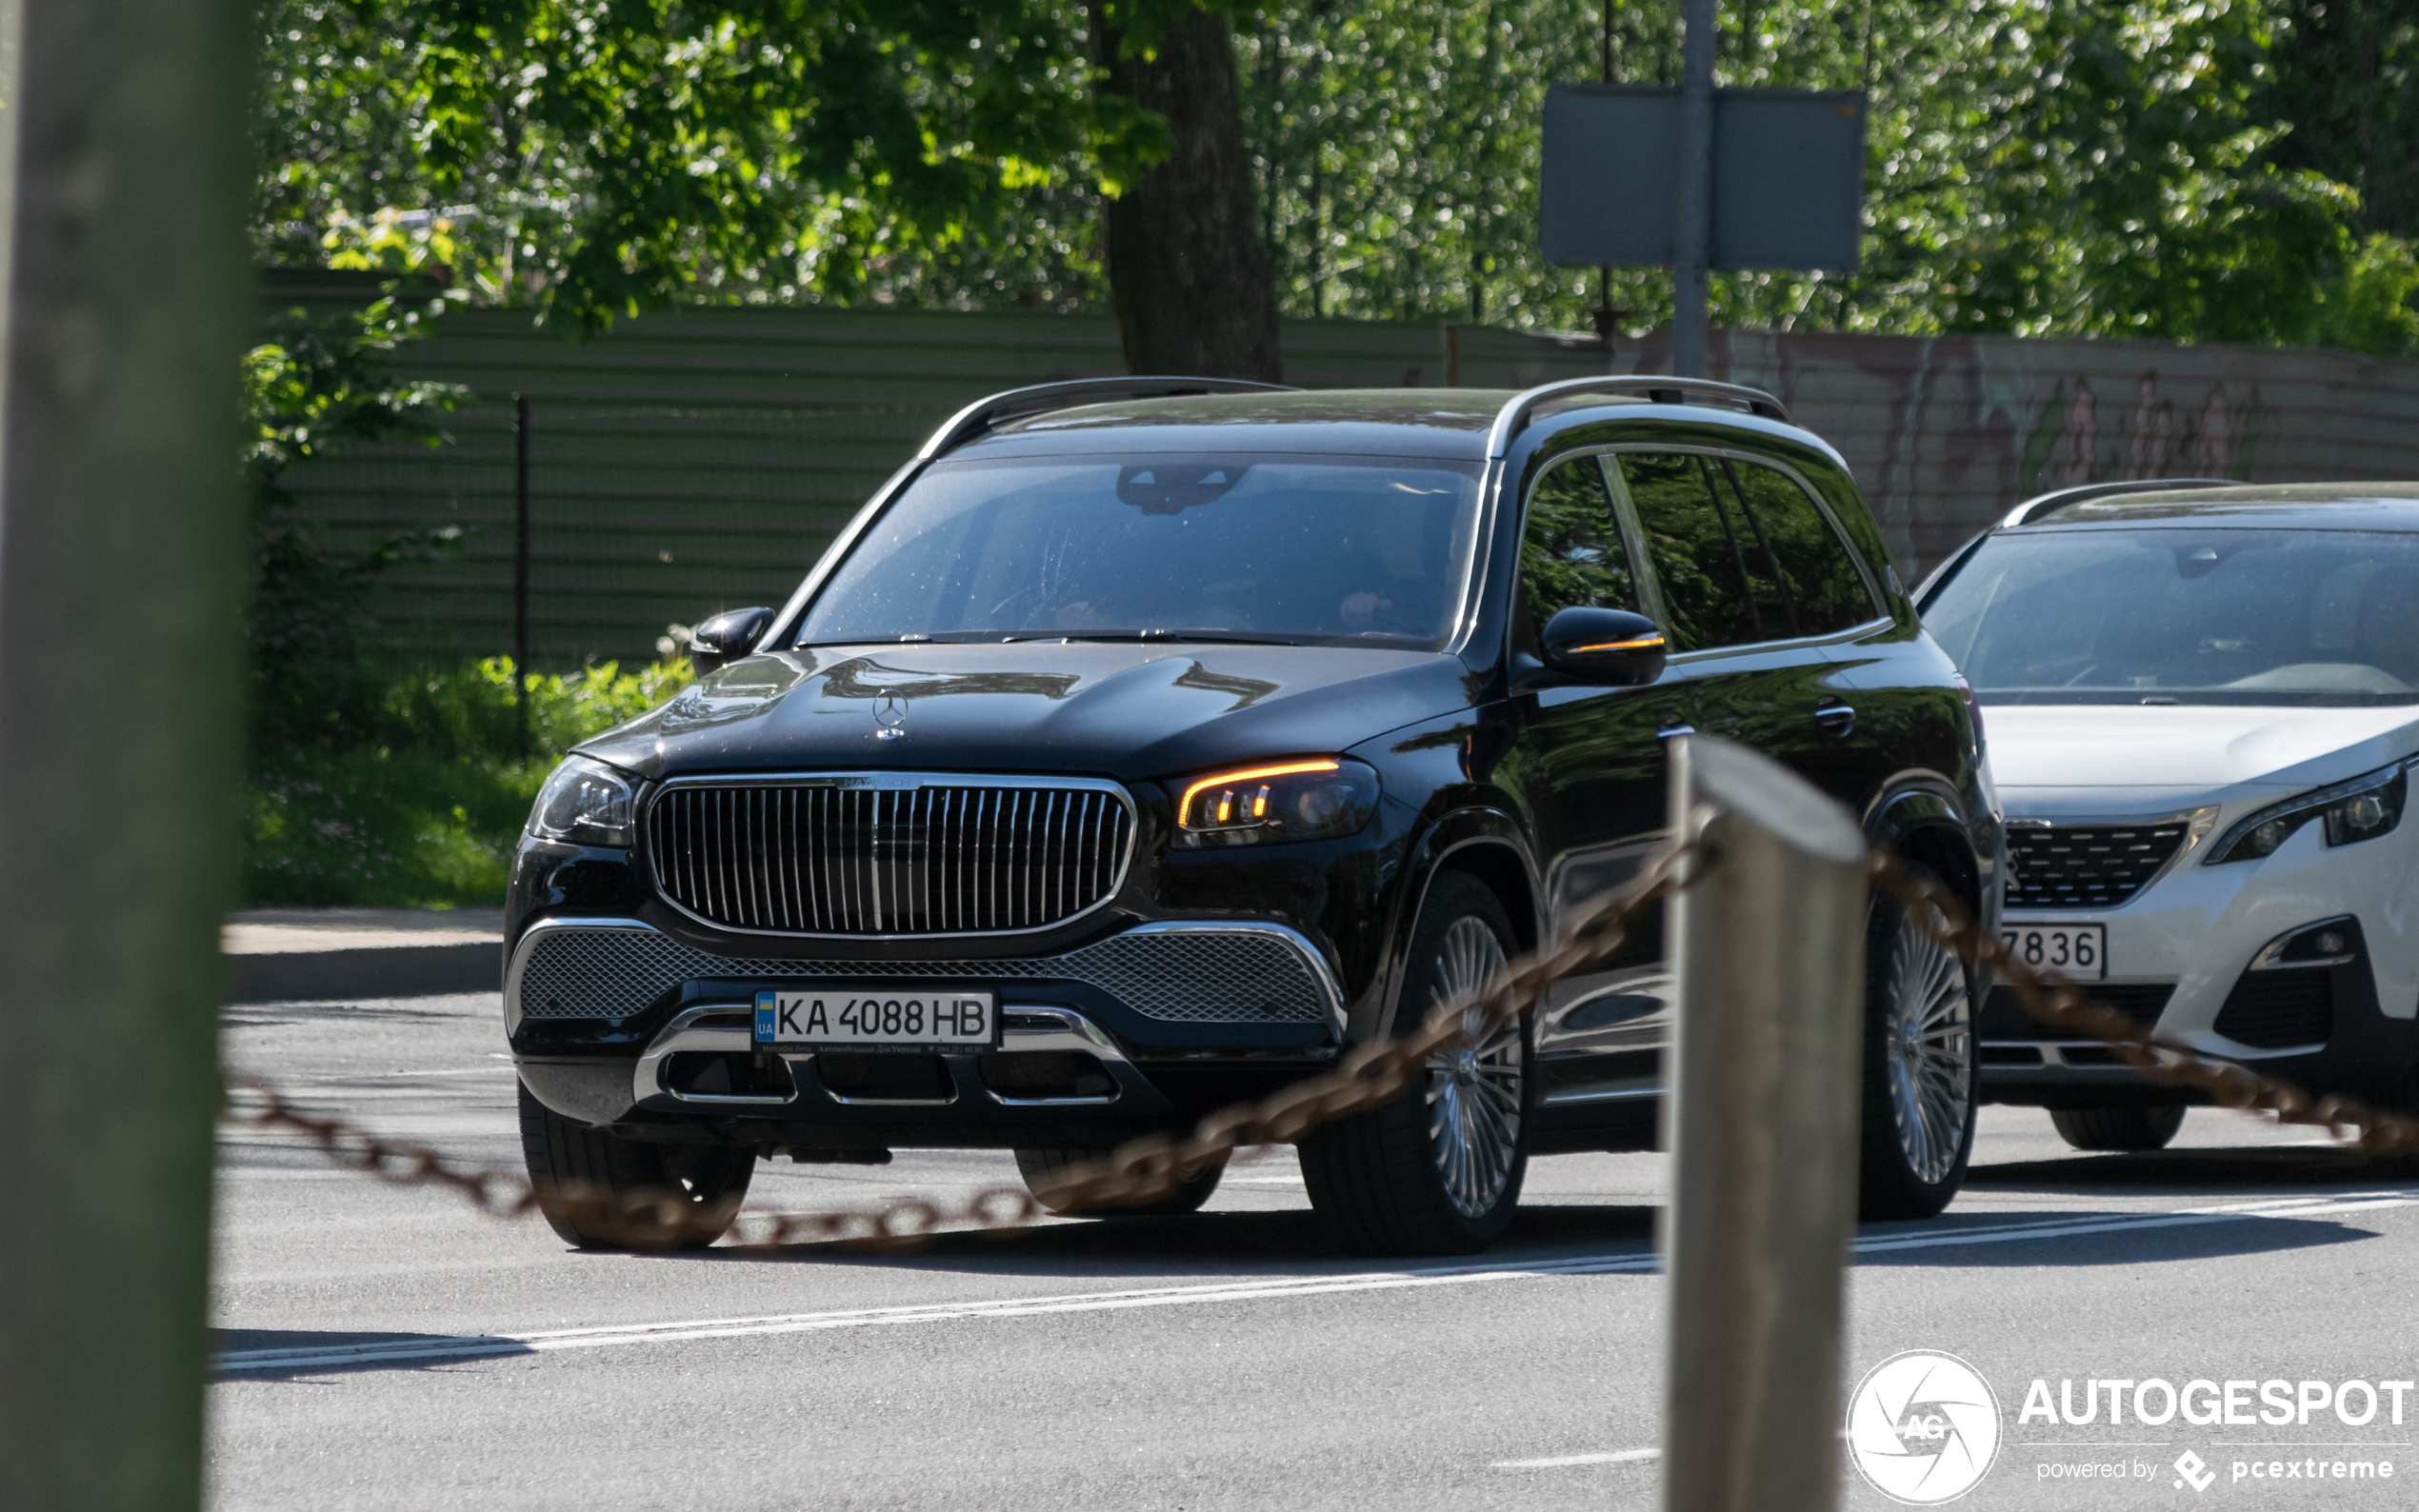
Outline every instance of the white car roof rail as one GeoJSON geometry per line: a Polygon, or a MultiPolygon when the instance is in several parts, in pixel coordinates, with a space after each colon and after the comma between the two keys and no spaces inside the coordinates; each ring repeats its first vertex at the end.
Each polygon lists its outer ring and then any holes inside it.
{"type": "Polygon", "coordinates": [[[1137,376],[1073,380],[1027,387],[993,394],[966,407],[936,430],[915,456],[917,461],[931,460],[990,429],[1003,418],[1022,418],[1108,396],[1153,397],[1191,394],[1277,391],[1301,391],[1293,386],[1245,380],[1184,376],[1137,376]]]}
{"type": "Polygon", "coordinates": [[[1526,390],[1506,403],[1497,415],[1489,436],[1488,456],[1491,460],[1505,457],[1513,437],[1526,426],[1531,412],[1540,405],[1563,397],[1588,393],[1646,397],[1649,402],[1674,404],[1709,399],[1741,408],[1755,415],[1793,424],[1788,410],[1774,395],[1757,388],[1706,380],[1657,375],[1592,377],[1560,381],[1526,390]]]}
{"type": "Polygon", "coordinates": [[[2001,527],[2022,525],[2029,519],[2051,508],[2092,499],[2139,492],[2155,492],[2185,488],[2235,486],[2239,481],[2200,478],[2166,478],[2080,485],[2048,492],[2020,503],[1998,522],[2001,527]]]}

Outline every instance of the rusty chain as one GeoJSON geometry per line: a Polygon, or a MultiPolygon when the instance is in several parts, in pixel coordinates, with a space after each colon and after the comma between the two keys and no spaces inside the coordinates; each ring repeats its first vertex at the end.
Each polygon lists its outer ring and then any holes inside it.
{"type": "Polygon", "coordinates": [[[793,1213],[699,1204],[677,1191],[617,1192],[591,1185],[535,1186],[519,1171],[465,1166],[426,1146],[383,1139],[344,1121],[308,1114],[256,1077],[230,1077],[226,1115],[231,1122],[305,1136],[336,1164],[394,1184],[450,1186],[485,1214],[512,1219],[536,1213],[634,1247],[662,1249],[705,1243],[729,1231],[741,1248],[850,1241],[884,1244],[907,1244],[944,1228],[1004,1230],[1029,1224],[1049,1211],[1094,1211],[1156,1201],[1206,1168],[1232,1164],[1247,1149],[1290,1144],[1321,1124],[1379,1107],[1402,1093],[1433,1055],[1467,1036],[1482,1041],[1525,1011],[1552,983],[1599,963],[1619,948],[1637,911],[1675,885],[1691,853],[1668,846],[1629,885],[1604,896],[1549,949],[1522,957],[1472,1002],[1439,1004],[1411,1034],[1365,1044],[1347,1053],[1333,1070],[1288,1085],[1257,1103],[1234,1105],[1209,1115],[1181,1142],[1154,1135],[1129,1142],[1103,1160],[1069,1167],[1035,1191],[1017,1185],[988,1188],[954,1205],[913,1197],[882,1205],[793,1213]]]}
{"type": "MultiPolygon", "coordinates": [[[[879,1205],[788,1213],[699,1204],[678,1191],[623,1192],[585,1185],[537,1187],[520,1171],[465,1165],[427,1146],[380,1138],[345,1121],[309,1114],[257,1078],[230,1076],[225,1114],[231,1122],[307,1137],[333,1163],[394,1184],[448,1187],[490,1217],[516,1219],[537,1214],[637,1248],[667,1249],[707,1243],[728,1233],[742,1249],[841,1242],[904,1246],[944,1229],[1008,1230],[1030,1224],[1049,1212],[1090,1212],[1154,1202],[1199,1173],[1297,1140],[1318,1126],[1382,1106],[1408,1088],[1438,1052],[1465,1040],[1482,1042],[1524,1013],[1554,983],[1599,964],[1620,947],[1636,914],[1649,902],[1690,884],[1718,858],[1676,845],[1657,852],[1637,879],[1597,901],[1552,946],[1522,957],[1474,999],[1438,1004],[1413,1032],[1355,1046],[1329,1071],[1291,1084],[1260,1101],[1212,1112],[1181,1141],[1154,1135],[1129,1142],[1101,1161],[1070,1167],[1038,1188],[998,1185],[951,1204],[912,1197],[879,1205]]],[[[2324,1127],[2347,1146],[2372,1157],[2419,1156],[2419,1119],[2375,1109],[2347,1096],[2317,1097],[2293,1084],[2167,1041],[2053,973],[2037,971],[2013,956],[1946,885],[1875,848],[1868,865],[1870,883],[1900,901],[1920,928],[1969,963],[1988,965],[2036,1021],[2094,1038],[2150,1082],[2198,1089],[2221,1105],[2269,1114],[2281,1124],[2324,1127]]]]}

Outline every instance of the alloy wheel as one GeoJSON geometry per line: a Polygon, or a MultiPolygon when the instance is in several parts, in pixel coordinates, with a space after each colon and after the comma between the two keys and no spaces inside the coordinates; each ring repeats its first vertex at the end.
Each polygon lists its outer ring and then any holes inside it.
{"type": "Polygon", "coordinates": [[[1974,1046],[1971,1002],[1963,964],[1909,916],[1902,922],[1892,944],[1891,981],[1893,995],[1884,1048],[1894,1124],[1909,1172],[1927,1185],[1945,1181],[1956,1166],[1971,1109],[1974,1046]]]}
{"type": "MultiPolygon", "coordinates": [[[[1526,1064],[1522,1025],[1516,1018],[1484,1042],[1451,1045],[1429,1058],[1426,1092],[1430,1144],[1446,1196],[1464,1217],[1477,1219],[1489,1213],[1501,1199],[1514,1168],[1524,1102],[1526,1064]]],[[[1507,957],[1499,939],[1481,918],[1465,916],[1449,925],[1440,945],[1433,976],[1437,1003],[1477,994],[1503,969],[1507,957]]],[[[1474,1030],[1481,1015],[1475,1006],[1466,1014],[1465,1025],[1474,1030]]]]}

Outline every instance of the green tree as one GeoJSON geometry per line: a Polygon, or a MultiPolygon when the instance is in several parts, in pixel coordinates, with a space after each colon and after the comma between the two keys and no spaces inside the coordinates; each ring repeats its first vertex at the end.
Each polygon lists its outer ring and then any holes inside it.
{"type": "MultiPolygon", "coordinates": [[[[1863,269],[1848,277],[1737,272],[1714,278],[1716,322],[1795,328],[2106,333],[2257,341],[2309,339],[2328,280],[2346,267],[2351,195],[2319,171],[2285,161],[2261,104],[2278,34],[2273,5],[2244,0],[2011,0],[1950,8],[1917,0],[1832,3],[1737,0],[1724,7],[1718,78],[1725,85],[1869,90],[1868,236],[1863,269]]],[[[1247,110],[1262,177],[1261,200],[1282,298],[1289,312],[1452,318],[1586,329],[1594,283],[1587,269],[1546,268],[1534,251],[1536,135],[1545,88],[1554,80],[1596,77],[1604,49],[1619,82],[1673,83],[1681,24],[1679,0],[1616,6],[1608,40],[1596,0],[1492,0],[1461,8],[1386,0],[1347,8],[1301,0],[1263,9],[1246,45],[1247,110]]],[[[1669,310],[1669,279],[1657,269],[1616,270],[1611,296],[1640,328],[1669,310]]]]}
{"type": "Polygon", "coordinates": [[[268,0],[258,242],[263,254],[287,262],[334,256],[379,266],[435,265],[430,237],[447,238],[447,274],[487,302],[530,305],[545,318],[588,329],[680,297],[860,300],[894,291],[899,269],[975,304],[1084,281],[1090,252],[1066,226],[1089,207],[1067,198],[1097,153],[1149,125],[1088,90],[1075,18],[1062,6],[975,0],[268,0]]]}
{"type": "Polygon", "coordinates": [[[298,463],[363,443],[404,437],[442,445],[441,416],[468,396],[460,387],[426,381],[396,383],[384,365],[398,345],[416,336],[440,302],[391,296],[362,311],[328,317],[292,309],[270,320],[270,338],[244,356],[245,468],[252,497],[252,580],[247,626],[256,751],[341,738],[362,711],[361,634],[369,624],[365,598],[377,578],[397,564],[448,552],[458,533],[448,530],[399,532],[362,551],[330,547],[283,483],[298,463]]]}

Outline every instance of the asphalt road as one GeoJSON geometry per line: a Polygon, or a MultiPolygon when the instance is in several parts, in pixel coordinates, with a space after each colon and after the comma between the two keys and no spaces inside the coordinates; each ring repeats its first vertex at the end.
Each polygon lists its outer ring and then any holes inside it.
{"type": "MultiPolygon", "coordinates": [[[[486,1221],[439,1192],[395,1190],[334,1169],[295,1143],[243,1130],[222,1142],[210,1479],[218,1508],[1644,1508],[1656,1504],[1662,1288],[1649,1255],[1666,1166],[1660,1155],[1561,1157],[1533,1164],[1521,1224],[1483,1262],[1372,1265],[1324,1249],[1289,1158],[1235,1172],[1207,1212],[1184,1219],[1055,1224],[1015,1238],[953,1237],[914,1257],[573,1254],[539,1224],[486,1221]]],[[[2419,1185],[2234,1113],[2194,1111],[2174,1149],[2150,1158],[2073,1155],[2036,1111],[1989,1108],[1969,1190],[1939,1222],[1866,1227],[1851,1282],[1847,1382],[1901,1350],[1945,1350],[1969,1363],[1996,1394],[2003,1442],[1964,1507],[2408,1507],[2419,1494],[2419,1391],[2356,1427],[2319,1406],[2306,1422],[2242,1424],[2049,1423],[2022,1411],[2035,1377],[2082,1404],[2095,1380],[2347,1382],[2419,1379],[2419,1185]],[[2331,1480],[2331,1460],[2394,1466],[2390,1481],[2331,1480]],[[2172,1462],[2189,1450],[2207,1465],[2189,1485],[2172,1462]]],[[[518,1162],[496,1000],[490,995],[230,1008],[227,1059],[373,1127],[499,1164],[518,1162]]],[[[881,1167],[760,1166],[753,1199],[788,1206],[977,1187],[1014,1179],[1006,1154],[939,1151],[881,1167]]],[[[1889,1506],[1848,1471],[1845,1505],[1889,1506]]]]}

